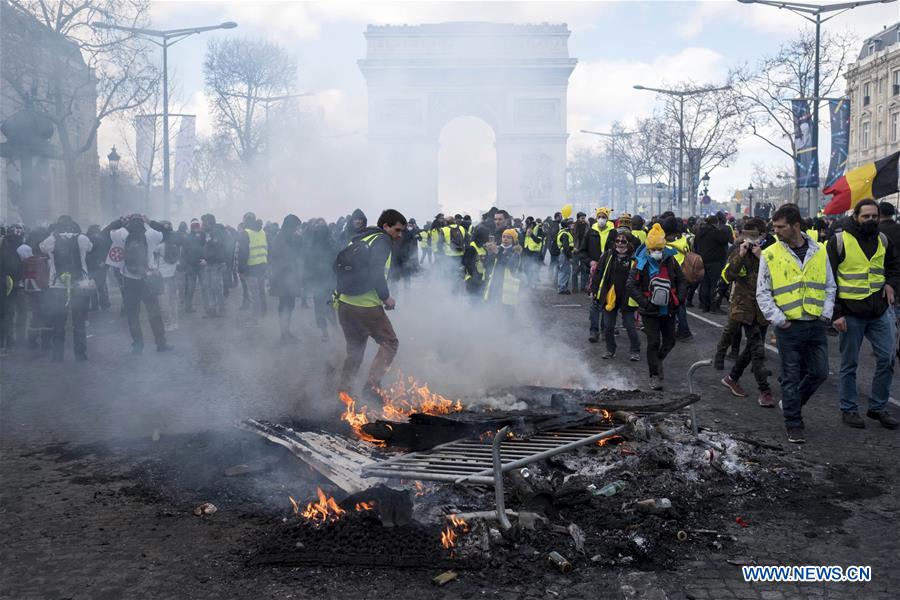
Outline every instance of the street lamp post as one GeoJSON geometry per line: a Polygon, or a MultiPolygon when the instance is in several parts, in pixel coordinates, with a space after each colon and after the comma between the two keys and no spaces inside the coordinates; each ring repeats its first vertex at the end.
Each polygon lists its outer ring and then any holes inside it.
{"type": "Polygon", "coordinates": [[[818,157],[818,135],[820,90],[820,47],[821,25],[847,11],[858,7],[873,4],[884,4],[891,3],[898,0],[862,0],[833,4],[812,4],[789,1],[767,0],[737,0],[745,4],[759,4],[788,10],[815,24],[815,54],[812,124],[812,144],[818,157]],[[835,12],[837,13],[823,19],[822,13],[835,12]]]}
{"type": "Polygon", "coordinates": [[[661,209],[662,205],[662,200],[663,190],[665,187],[661,182],[657,182],[655,185],[657,196],[657,216],[663,212],[661,209]]]}
{"type": "Polygon", "coordinates": [[[112,189],[111,198],[113,207],[118,215],[121,211],[118,210],[118,200],[117,185],[119,162],[121,158],[117,151],[117,150],[114,144],[110,152],[107,156],[110,175],[112,182],[112,189]]]}
{"type": "Polygon", "coordinates": [[[748,213],[749,217],[753,218],[753,194],[754,188],[751,182],[747,189],[748,193],[748,213]]]}
{"type": "Polygon", "coordinates": [[[641,85],[634,85],[633,88],[637,90],[650,91],[666,95],[677,97],[679,102],[679,143],[678,147],[679,151],[678,170],[677,198],[682,218],[683,216],[683,171],[684,149],[684,101],[685,97],[731,89],[730,85],[718,87],[710,87],[681,90],[675,90],[649,87],[641,85]]]}
{"type": "Polygon", "coordinates": [[[125,31],[144,38],[162,48],[163,102],[163,213],[165,217],[169,217],[170,185],[169,132],[167,59],[168,47],[192,35],[220,29],[232,29],[237,27],[237,22],[227,21],[217,25],[167,30],[160,30],[126,27],[103,22],[94,22],[90,25],[95,28],[125,31]]]}

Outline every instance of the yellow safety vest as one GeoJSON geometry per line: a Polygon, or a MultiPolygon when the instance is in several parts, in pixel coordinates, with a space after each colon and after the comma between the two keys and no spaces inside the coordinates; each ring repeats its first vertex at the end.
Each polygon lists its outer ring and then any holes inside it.
{"type": "Polygon", "coordinates": [[[842,238],[845,256],[843,261],[838,265],[837,279],[838,291],[838,298],[849,300],[862,300],[879,291],[884,287],[885,281],[884,261],[886,253],[886,248],[880,233],[878,237],[878,247],[871,259],[867,259],[858,242],[852,234],[845,231],[838,234],[842,238]]]}
{"type": "Polygon", "coordinates": [[[245,229],[249,239],[249,253],[247,261],[247,266],[255,266],[267,263],[267,256],[268,246],[266,233],[263,230],[257,231],[250,229],[245,229]]]}
{"type": "Polygon", "coordinates": [[[642,244],[646,245],[647,232],[641,228],[637,230],[633,230],[632,233],[642,244]]]}
{"type": "MultiPolygon", "coordinates": [[[[486,251],[484,248],[480,247],[473,241],[468,245],[476,250],[477,255],[475,265],[476,271],[482,280],[484,280],[485,273],[484,262],[484,256],[486,256],[486,251]]],[[[467,271],[464,278],[465,281],[469,281],[472,277],[467,271]]]]}
{"type": "Polygon", "coordinates": [[[815,241],[818,242],[818,231],[815,229],[808,229],[810,230],[806,230],[806,235],[815,241]]]}
{"type": "Polygon", "coordinates": [[[602,231],[596,222],[592,225],[592,229],[597,232],[600,237],[600,250],[602,254],[606,249],[606,245],[607,239],[611,231],[615,229],[613,225],[608,220],[606,226],[602,231]]]}
{"type": "MultiPolygon", "coordinates": [[[[608,270],[611,265],[613,260],[616,260],[616,256],[612,255],[606,264],[598,287],[598,291],[595,298],[602,303],[604,303],[605,299],[601,297],[601,292],[604,285],[608,270]]],[[[627,305],[633,309],[639,307],[639,304],[629,295],[627,305]]]]}
{"type": "Polygon", "coordinates": [[[451,229],[459,229],[461,234],[465,240],[465,230],[457,224],[453,224],[440,229],[444,240],[444,254],[447,256],[461,257],[463,255],[464,251],[455,250],[451,244],[451,229]]]}
{"type": "MultiPolygon", "coordinates": [[[[503,272],[503,283],[501,289],[501,303],[510,306],[516,306],[518,302],[518,298],[520,281],[508,267],[504,267],[503,272]]],[[[484,300],[488,302],[491,289],[491,283],[496,272],[497,259],[495,257],[488,279],[484,294],[484,300]]]]}
{"type": "MultiPolygon", "coordinates": [[[[818,248],[814,255],[808,259],[802,269],[797,263],[797,258],[781,241],[763,250],[771,278],[773,300],[789,320],[799,320],[805,315],[820,317],[823,312],[826,295],[827,263],[827,254],[824,248],[818,248]]],[[[811,246],[806,252],[813,251],[811,246]]]]}
{"type": "Polygon", "coordinates": [[[539,252],[541,248],[541,240],[538,234],[539,225],[534,225],[530,233],[526,234],[525,241],[525,249],[531,252],[539,252]]]}
{"type": "Polygon", "coordinates": [[[682,236],[666,244],[667,246],[676,250],[677,251],[674,257],[676,261],[679,265],[682,265],[685,259],[686,253],[691,252],[690,241],[687,236],[683,235],[682,236]]]}
{"type": "MultiPolygon", "coordinates": [[[[383,303],[374,288],[360,295],[348,295],[342,294],[338,296],[338,301],[350,305],[360,307],[381,307],[383,303]]],[[[361,239],[359,243],[365,243],[370,246],[381,233],[373,233],[361,239]]],[[[389,274],[392,257],[392,253],[389,253],[384,266],[384,277],[387,278],[389,274]]]]}
{"type": "Polygon", "coordinates": [[[563,244],[562,240],[564,236],[569,236],[569,245],[573,245],[574,239],[572,234],[568,230],[562,229],[557,234],[556,242],[557,246],[562,253],[563,248],[563,244]]]}
{"type": "Polygon", "coordinates": [[[439,249],[440,235],[439,228],[435,227],[430,230],[429,234],[430,244],[433,252],[437,253],[439,249]]]}

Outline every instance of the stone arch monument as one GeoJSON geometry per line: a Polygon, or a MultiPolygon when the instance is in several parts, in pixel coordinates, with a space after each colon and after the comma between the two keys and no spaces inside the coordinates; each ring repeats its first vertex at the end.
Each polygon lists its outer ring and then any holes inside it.
{"type": "Polygon", "coordinates": [[[566,202],[566,124],[568,79],[578,60],[569,57],[567,43],[570,32],[566,24],[517,25],[477,22],[454,22],[414,26],[367,26],[367,57],[358,63],[368,85],[368,116],[371,157],[371,192],[378,207],[391,206],[419,218],[429,218],[437,212],[439,138],[444,125],[458,116],[475,116],[486,122],[494,130],[497,156],[497,204],[516,216],[528,214],[543,217],[556,211],[566,202]]]}

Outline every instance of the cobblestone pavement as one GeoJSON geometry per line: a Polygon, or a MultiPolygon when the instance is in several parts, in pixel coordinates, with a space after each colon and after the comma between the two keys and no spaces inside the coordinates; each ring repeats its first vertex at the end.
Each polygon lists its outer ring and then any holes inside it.
{"type": "MultiPolygon", "coordinates": [[[[167,489],[160,489],[160,501],[134,495],[128,475],[136,460],[179,435],[204,430],[225,430],[240,416],[325,418],[334,413],[334,403],[322,392],[343,356],[338,334],[323,342],[312,326],[312,310],[297,309],[304,353],[278,347],[274,313],[258,329],[238,326],[242,313],[234,309],[225,319],[209,321],[190,314],[170,336],[175,352],[157,355],[150,343],[143,357],[130,355],[125,321],[112,313],[91,316],[88,363],[49,364],[47,357],[24,352],[2,359],[0,374],[0,597],[13,599],[226,598],[420,598],[425,597],[570,598],[760,598],[766,600],[802,598],[895,598],[900,587],[900,503],[897,498],[899,436],[869,421],[865,430],[852,430],[841,424],[836,399],[837,338],[829,338],[832,376],[805,410],[808,444],[799,447],[786,443],[779,411],[757,407],[754,398],[735,399],[718,381],[722,374],[706,367],[697,373],[699,424],[779,446],[802,469],[826,474],[829,492],[788,504],[775,513],[741,515],[751,526],[737,530],[738,542],[726,551],[699,549],[678,570],[637,573],[599,568],[578,570],[567,576],[548,572],[538,586],[493,581],[489,574],[460,573],[460,580],[440,589],[429,585],[435,570],[402,571],[333,568],[247,569],[244,543],[292,490],[290,476],[271,485],[272,505],[253,510],[230,498],[216,499],[221,511],[214,518],[200,519],[189,515],[194,501],[168,502],[167,489]],[[872,582],[862,584],[747,584],[741,579],[740,564],[872,566],[872,582]]],[[[580,296],[564,297],[542,288],[535,299],[536,319],[522,337],[546,335],[566,342],[602,379],[613,372],[622,381],[646,388],[646,363],[630,363],[622,353],[611,361],[600,360],[602,345],[587,344],[587,300],[580,296]]],[[[691,316],[695,342],[678,345],[666,364],[667,394],[686,392],[685,371],[692,362],[710,357],[725,319],[717,315],[691,316]]],[[[865,349],[859,383],[871,382],[871,357],[865,349]]],[[[189,475],[201,481],[207,466],[191,463],[189,475]]],[[[403,362],[404,340],[424,333],[399,330],[403,362]]],[[[767,350],[768,366],[777,373],[777,354],[767,350]]],[[[742,383],[754,397],[755,387],[748,372],[742,383]]],[[[896,377],[891,395],[900,398],[896,377]]],[[[778,397],[777,377],[771,378],[778,397]]]]}

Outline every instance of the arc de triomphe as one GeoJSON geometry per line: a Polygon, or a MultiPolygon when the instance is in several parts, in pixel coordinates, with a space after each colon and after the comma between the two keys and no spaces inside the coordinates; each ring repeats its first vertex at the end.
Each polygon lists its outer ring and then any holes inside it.
{"type": "Polygon", "coordinates": [[[409,216],[430,217],[437,212],[439,135],[445,124],[460,115],[482,118],[495,132],[497,157],[497,204],[516,216],[528,214],[542,217],[557,211],[566,201],[566,124],[568,79],[578,60],[569,57],[567,42],[570,32],[566,24],[517,25],[475,22],[456,22],[414,26],[367,26],[367,57],[358,63],[368,85],[368,116],[371,157],[371,192],[378,206],[398,208],[409,216]]]}

